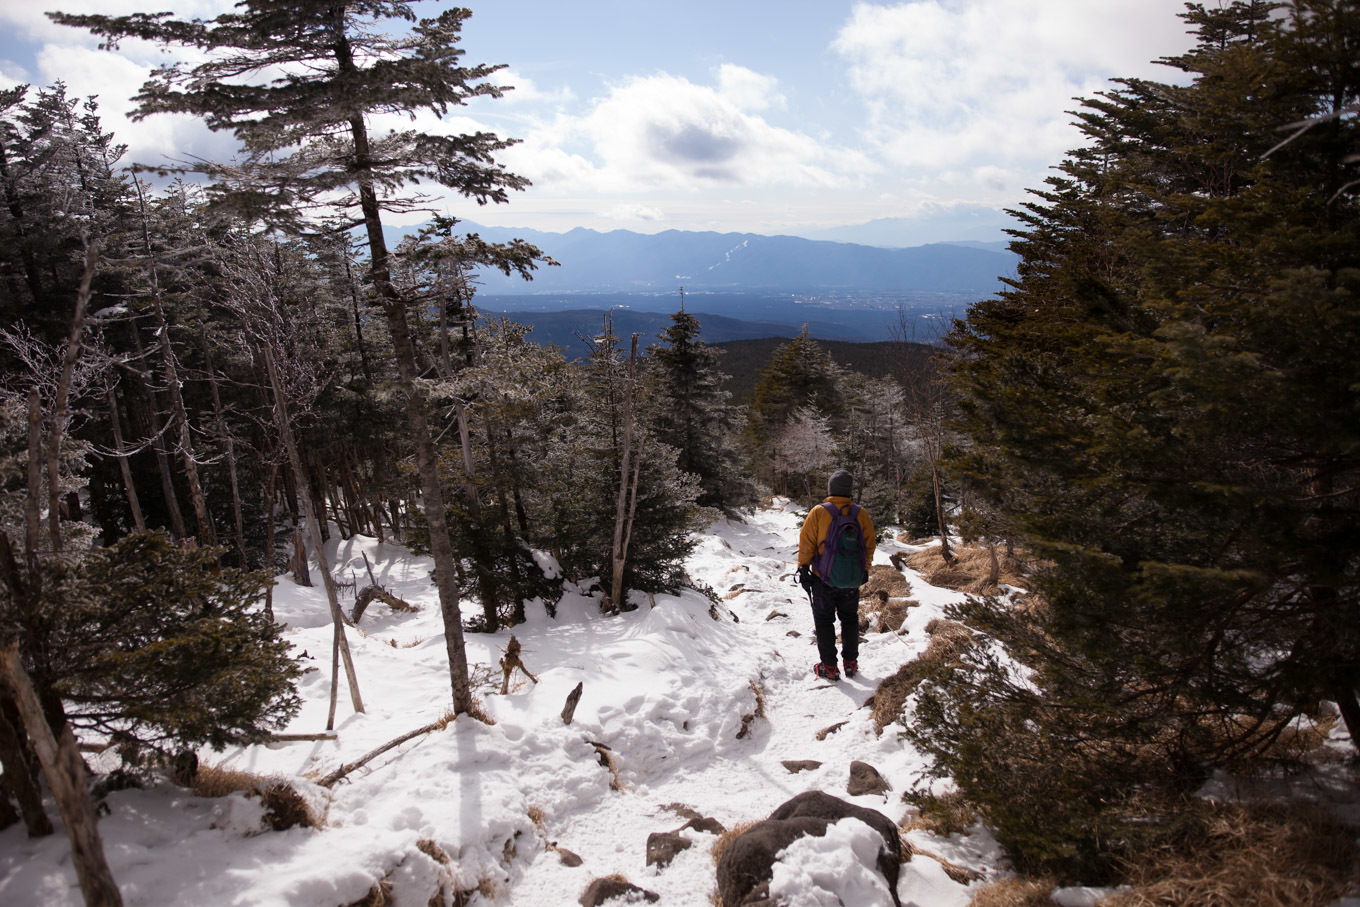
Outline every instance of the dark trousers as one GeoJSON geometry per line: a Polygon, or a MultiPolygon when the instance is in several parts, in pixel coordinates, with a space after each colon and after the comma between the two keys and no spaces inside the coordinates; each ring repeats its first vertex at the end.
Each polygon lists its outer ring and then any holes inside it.
{"type": "Polygon", "coordinates": [[[836,618],[840,619],[843,658],[848,661],[857,661],[859,639],[858,588],[839,589],[828,586],[814,576],[812,595],[812,607],[818,651],[822,663],[833,666],[837,664],[836,651],[836,618]]]}

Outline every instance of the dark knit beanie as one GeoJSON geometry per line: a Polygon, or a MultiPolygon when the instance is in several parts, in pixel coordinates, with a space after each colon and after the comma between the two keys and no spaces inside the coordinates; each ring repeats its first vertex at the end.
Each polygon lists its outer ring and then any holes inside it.
{"type": "Polygon", "coordinates": [[[853,476],[847,470],[838,470],[830,476],[828,483],[828,496],[852,497],[853,488],[853,476]]]}

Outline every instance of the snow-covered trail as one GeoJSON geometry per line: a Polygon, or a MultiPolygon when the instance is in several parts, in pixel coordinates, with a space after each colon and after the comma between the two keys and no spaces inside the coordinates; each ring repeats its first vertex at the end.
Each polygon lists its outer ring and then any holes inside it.
{"type": "MultiPolygon", "coordinates": [[[[327,791],[314,780],[448,711],[448,668],[429,560],[362,536],[329,545],[337,574],[364,576],[366,554],[380,582],[420,610],[402,614],[374,604],[350,638],[367,712],[354,714],[342,689],[336,741],[281,743],[199,755],[207,763],[291,780],[313,802],[321,828],[262,831],[260,802],[241,793],[208,801],[167,783],[110,794],[101,827],[112,870],[128,904],[339,905],[354,903],[382,882],[395,904],[426,904],[435,888],[477,890],[471,904],[573,905],[591,879],[615,873],[661,895],[661,904],[706,905],[715,886],[711,832],[682,831],[692,845],[663,869],[645,863],[648,834],[680,829],[687,819],[666,807],[676,803],[728,826],[763,818],[792,795],[815,788],[901,819],[906,810],[900,795],[916,781],[922,762],[890,725],[879,737],[864,703],[879,682],[925,647],[924,628],[956,594],[929,587],[909,574],[916,601],[901,635],[869,633],[861,643],[859,677],[834,683],[815,679],[810,605],[792,577],[800,514],[786,505],[755,512],[745,523],[715,522],[686,565],[695,581],[713,586],[737,620],[711,618],[709,600],[695,592],[640,601],[638,610],[613,617],[600,615],[597,598],[569,587],[552,620],[538,604],[513,631],[467,636],[468,655],[491,726],[465,718],[383,754],[327,791]],[[500,696],[497,662],[513,632],[538,683],[516,678],[508,695],[500,696]],[[874,765],[894,788],[885,795],[850,797],[845,790],[854,759],[874,765]],[[584,691],[572,726],[560,720],[564,699],[579,682],[584,691]],[[794,775],[782,762],[813,759],[820,766],[794,775]],[[600,764],[596,743],[609,748],[618,776],[600,764]],[[581,866],[566,866],[553,844],[579,854],[581,866]],[[759,689],[765,717],[754,719],[759,689]],[[844,723],[819,741],[818,731],[844,723]]],[[[63,834],[29,842],[17,826],[0,833],[0,903],[81,904],[63,834]]],[[[314,670],[299,685],[305,703],[289,732],[316,732],[326,724],[331,630],[323,593],[282,579],[274,592],[275,611],[314,670]]],[[[937,862],[919,858],[904,866],[898,890],[903,904],[963,906],[972,892],[949,879],[937,862]]],[[[997,859],[981,835],[953,842],[931,840],[929,849],[974,869],[997,859]]],[[[878,564],[902,545],[881,543],[878,564]]]]}
{"type": "MultiPolygon", "coordinates": [[[[924,627],[955,594],[928,589],[934,607],[913,608],[901,634],[866,634],[860,649],[860,675],[834,683],[814,678],[810,669],[817,660],[809,602],[793,576],[801,514],[790,507],[757,512],[745,525],[720,521],[701,542],[690,562],[691,577],[714,588],[740,622],[720,629],[738,641],[732,655],[762,690],[764,718],[753,721],[744,739],[710,739],[694,754],[671,765],[652,763],[634,768],[628,747],[615,749],[624,790],[560,818],[549,830],[551,838],[579,854],[594,876],[616,871],[662,896],[662,903],[704,903],[715,873],[709,852],[715,837],[686,829],[695,844],[664,869],[645,866],[647,834],[680,829],[686,820],[666,806],[680,804],[729,827],[763,818],[788,798],[807,790],[821,790],[880,810],[897,822],[907,812],[900,795],[920,769],[919,758],[903,746],[892,727],[879,737],[866,704],[879,682],[925,648],[924,627]],[[886,795],[850,797],[846,790],[852,760],[872,763],[895,788],[886,795]],[[819,767],[794,773],[783,765],[787,761],[818,761],[819,767]],[[819,733],[838,724],[842,727],[818,739],[819,733]]],[[[946,876],[938,862],[919,860],[902,874],[899,894],[905,904],[966,905],[972,893],[946,876]]],[[[561,897],[563,875],[556,859],[537,859],[517,879],[512,890],[515,904],[553,904],[561,897]]],[[[754,693],[724,707],[729,716],[754,710],[754,693]]],[[[902,548],[888,541],[879,548],[876,564],[902,548]]],[[[707,722],[718,731],[731,731],[731,722],[707,722]]]]}

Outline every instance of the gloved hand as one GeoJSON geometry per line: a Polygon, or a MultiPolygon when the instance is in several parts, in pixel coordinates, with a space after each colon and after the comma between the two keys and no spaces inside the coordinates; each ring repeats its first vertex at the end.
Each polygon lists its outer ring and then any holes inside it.
{"type": "Polygon", "coordinates": [[[813,585],[813,578],[808,565],[799,566],[797,573],[799,583],[806,592],[810,593],[813,585]]]}

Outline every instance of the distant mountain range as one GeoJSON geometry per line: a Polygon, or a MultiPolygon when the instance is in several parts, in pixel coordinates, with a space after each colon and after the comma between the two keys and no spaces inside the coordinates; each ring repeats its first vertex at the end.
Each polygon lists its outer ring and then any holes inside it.
{"type": "MultiPolygon", "coordinates": [[[[1001,288],[999,278],[1014,275],[1017,258],[994,243],[975,242],[941,243],[897,249],[793,237],[730,233],[669,231],[650,235],[621,230],[603,233],[581,227],[562,234],[523,229],[487,227],[465,222],[458,228],[496,242],[522,237],[559,262],[561,266],[540,268],[530,283],[489,270],[478,275],[482,293],[502,296],[577,293],[670,293],[683,286],[688,290],[734,293],[873,294],[902,295],[936,293],[986,297],[1001,288]]],[[[402,231],[392,230],[394,245],[402,231]]]]}

